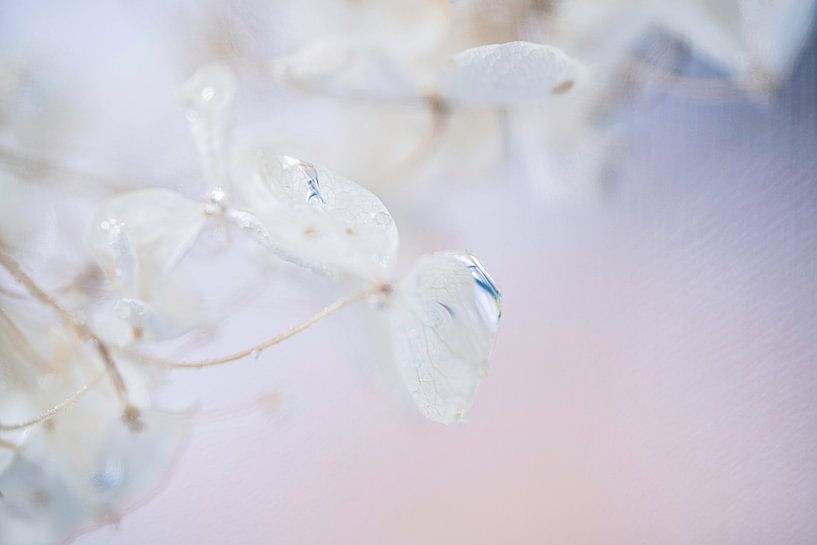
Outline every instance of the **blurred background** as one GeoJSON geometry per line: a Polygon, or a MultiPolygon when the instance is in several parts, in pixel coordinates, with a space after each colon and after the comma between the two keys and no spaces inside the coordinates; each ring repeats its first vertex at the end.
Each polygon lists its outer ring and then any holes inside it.
{"type": "MultiPolygon", "coordinates": [[[[286,152],[323,163],[376,192],[392,212],[401,236],[400,273],[421,254],[456,247],[477,254],[503,290],[503,318],[490,368],[466,424],[446,427],[420,417],[392,373],[381,313],[364,305],[332,318],[249,362],[204,371],[174,371],[157,395],[166,407],[195,407],[187,439],[159,490],[114,522],[76,538],[79,545],[333,543],[337,544],[522,543],[797,544],[817,541],[817,50],[810,2],[792,3],[763,52],[785,51],[766,67],[723,61],[719,21],[730,1],[710,2],[689,16],[655,8],[662,2],[614,2],[581,12],[585,26],[563,24],[559,3],[400,2],[140,2],[29,3],[0,2],[0,99],[0,165],[29,184],[33,210],[47,227],[25,258],[56,277],[87,266],[84,232],[95,205],[120,191],[137,187],[168,186],[196,198],[202,193],[200,162],[174,91],[201,64],[221,60],[239,79],[232,124],[235,141],[261,139],[286,152]],[[330,68],[290,60],[317,38],[337,40],[330,52],[357,45],[350,34],[404,67],[423,89],[442,60],[469,46],[520,39],[558,45],[587,66],[588,82],[543,104],[441,114],[427,105],[428,95],[407,93],[368,64],[340,84],[330,68]]],[[[198,331],[166,347],[168,353],[193,357],[230,353],[284,330],[341,296],[344,289],[249,257],[239,238],[213,227],[180,267],[207,308],[198,331]]]]}

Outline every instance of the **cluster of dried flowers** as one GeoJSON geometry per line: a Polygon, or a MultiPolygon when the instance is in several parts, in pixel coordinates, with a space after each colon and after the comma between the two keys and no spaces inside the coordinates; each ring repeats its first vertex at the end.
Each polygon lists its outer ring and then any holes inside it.
{"type": "MultiPolygon", "coordinates": [[[[726,0],[720,1],[510,2],[500,7],[486,2],[428,2],[410,8],[388,2],[364,16],[327,10],[323,14],[343,22],[341,31],[296,3],[283,10],[290,25],[324,26],[323,37],[273,62],[274,77],[300,92],[338,101],[337,115],[368,115],[373,121],[366,138],[388,142],[395,150],[379,148],[377,158],[360,153],[370,148],[358,138],[343,138],[332,154],[296,134],[285,144],[234,143],[228,128],[236,82],[226,64],[206,64],[178,90],[203,164],[204,191],[198,201],[166,188],[127,190],[104,203],[88,221],[86,243],[113,303],[102,309],[103,319],[89,320],[74,306],[70,289],[54,293],[42,287],[24,261],[25,246],[40,226],[30,199],[28,182],[17,176],[15,154],[1,148],[4,168],[0,172],[0,260],[4,272],[0,300],[0,542],[21,545],[53,543],[97,523],[113,520],[154,487],[180,445],[190,415],[156,407],[152,394],[168,368],[203,368],[255,356],[353,303],[370,299],[389,323],[394,364],[421,414],[444,424],[461,421],[471,407],[491,354],[501,314],[501,295],[494,281],[476,258],[465,252],[443,252],[421,257],[407,275],[394,282],[391,276],[399,245],[395,221],[380,199],[363,187],[312,161],[318,156],[348,172],[376,177],[418,155],[417,142],[432,143],[419,149],[444,161],[447,149],[486,158],[502,127],[518,133],[514,143],[537,160],[529,165],[532,178],[563,179],[584,186],[596,177],[608,137],[598,124],[599,112],[624,76],[646,71],[651,81],[666,76],[674,86],[696,83],[632,52],[656,27],[686,41],[699,53],[719,65],[743,92],[771,93],[792,68],[810,26],[814,2],[726,0]],[[352,287],[354,291],[298,327],[238,353],[201,361],[176,361],[151,354],[151,343],[185,334],[197,326],[178,277],[171,275],[198,240],[208,221],[230,226],[268,255],[352,287]],[[404,139],[384,139],[378,130],[394,132],[396,122],[405,128],[404,139]],[[488,34],[498,43],[475,45],[474,36],[488,34]],[[356,112],[346,106],[357,101],[375,107],[356,112]],[[403,124],[407,111],[425,122],[403,124]],[[277,153],[284,147],[303,159],[277,153]]],[[[4,98],[15,90],[0,85],[0,115],[4,98]]]]}
{"type": "Polygon", "coordinates": [[[324,317],[356,301],[376,297],[391,326],[394,361],[420,411],[430,419],[446,424],[461,420],[472,405],[479,382],[486,371],[501,313],[501,295],[495,283],[476,258],[466,253],[446,252],[422,257],[408,274],[394,284],[389,277],[399,247],[396,225],[383,203],[366,189],[318,165],[256,148],[231,150],[225,139],[225,115],[233,99],[234,79],[226,66],[212,65],[201,69],[179,90],[204,164],[204,177],[209,186],[202,201],[191,200],[170,189],[144,189],[122,193],[101,206],[91,221],[87,242],[115,297],[114,312],[129,333],[104,336],[41,287],[12,255],[26,240],[5,231],[0,263],[24,291],[59,320],[31,323],[31,316],[14,305],[15,291],[0,315],[3,355],[3,395],[0,404],[3,462],[0,478],[2,534],[22,543],[48,542],[75,531],[91,520],[111,519],[138,492],[147,489],[170,459],[182,427],[183,417],[158,410],[151,402],[151,382],[158,379],[151,367],[205,367],[227,363],[255,354],[303,330],[324,317]],[[224,222],[234,226],[275,257],[331,278],[341,278],[361,289],[290,332],[237,354],[199,362],[176,362],[147,355],[141,349],[149,342],[182,334],[191,328],[175,315],[173,288],[165,279],[196,242],[207,221],[224,222]],[[90,441],[81,437],[92,419],[101,432],[90,441]]]}

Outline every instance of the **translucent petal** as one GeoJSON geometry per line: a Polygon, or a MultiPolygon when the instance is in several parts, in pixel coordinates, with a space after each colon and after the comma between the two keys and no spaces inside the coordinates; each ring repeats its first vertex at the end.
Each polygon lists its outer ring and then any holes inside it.
{"type": "Polygon", "coordinates": [[[321,271],[329,275],[345,274],[376,281],[385,278],[394,262],[399,244],[397,230],[391,215],[380,200],[368,190],[322,167],[285,156],[279,156],[259,150],[245,152],[236,164],[233,179],[236,190],[254,216],[262,223],[272,242],[270,249],[285,260],[321,271]]]}
{"type": "Polygon", "coordinates": [[[225,211],[224,217],[255,241],[260,247],[271,252],[280,258],[299,266],[315,270],[317,272],[325,272],[325,268],[321,265],[315,263],[304,261],[297,250],[293,253],[291,246],[279,244],[278,240],[270,234],[264,223],[259,220],[255,215],[243,210],[239,210],[234,208],[230,208],[225,211]]]}
{"type": "Polygon", "coordinates": [[[109,407],[96,404],[94,410],[81,411],[59,417],[51,430],[37,429],[37,439],[29,444],[0,477],[0,489],[4,496],[0,504],[0,543],[13,543],[21,545],[57,543],[78,532],[100,523],[116,520],[124,511],[158,488],[179,451],[185,437],[189,418],[187,414],[148,409],[142,412],[143,429],[137,433],[129,430],[120,419],[118,411],[103,411],[109,407]]]}
{"type": "Polygon", "coordinates": [[[48,229],[55,222],[50,212],[50,205],[46,204],[32,189],[31,185],[20,181],[0,170],[0,243],[8,248],[23,250],[30,248],[34,239],[48,229]]]}
{"type": "Polygon", "coordinates": [[[346,39],[328,39],[316,41],[306,48],[290,56],[280,59],[274,65],[274,70],[278,78],[292,86],[307,92],[318,92],[332,96],[382,99],[416,97],[419,93],[409,76],[396,59],[388,55],[383,48],[346,39]]]}
{"type": "Polygon", "coordinates": [[[122,194],[105,203],[96,213],[88,234],[88,244],[97,261],[109,277],[116,280],[120,278],[123,264],[127,259],[123,258],[124,237],[138,269],[138,281],[134,292],[122,294],[147,298],[153,294],[161,277],[172,269],[181,257],[192,247],[206,219],[200,205],[171,190],[159,189],[145,189],[122,194]]]}
{"type": "Polygon", "coordinates": [[[493,106],[506,106],[521,101],[531,100],[568,91],[581,75],[581,66],[557,47],[519,41],[500,44],[485,45],[463,51],[453,57],[449,65],[442,71],[439,81],[439,91],[444,97],[462,104],[493,106]]]}
{"type": "Polygon", "coordinates": [[[190,419],[188,414],[149,409],[142,411],[141,417],[144,427],[139,433],[131,431],[119,421],[111,421],[108,430],[102,430],[98,449],[90,460],[90,464],[82,468],[81,476],[83,485],[81,492],[83,502],[98,520],[117,516],[150,493],[155,492],[165,478],[185,439],[190,419]]]}
{"type": "MultiPolygon", "coordinates": [[[[174,338],[187,332],[195,322],[187,316],[177,316],[182,313],[173,304],[174,300],[166,301],[160,297],[156,305],[137,298],[123,298],[117,301],[115,308],[116,315],[130,325],[132,332],[141,339],[153,341],[174,338]]],[[[169,290],[163,290],[164,294],[169,290]]]]}
{"type": "Polygon", "coordinates": [[[478,261],[470,254],[445,252],[423,257],[396,288],[390,313],[394,356],[404,382],[421,412],[430,419],[447,424],[462,420],[473,404],[478,386],[487,369],[501,314],[501,294],[492,279],[478,261]]]}
{"type": "Polygon", "coordinates": [[[78,530],[87,520],[87,514],[80,502],[76,492],[57,470],[18,456],[4,473],[0,475],[0,489],[3,495],[0,505],[0,543],[20,545],[47,545],[53,543],[59,543],[78,530]]]}
{"type": "Polygon", "coordinates": [[[226,164],[224,158],[225,146],[225,132],[229,109],[232,104],[236,87],[235,77],[227,66],[220,64],[210,64],[199,68],[177,92],[177,99],[187,107],[186,116],[191,125],[191,129],[198,150],[204,161],[205,176],[209,187],[219,187],[224,185],[226,177],[226,164]]]}

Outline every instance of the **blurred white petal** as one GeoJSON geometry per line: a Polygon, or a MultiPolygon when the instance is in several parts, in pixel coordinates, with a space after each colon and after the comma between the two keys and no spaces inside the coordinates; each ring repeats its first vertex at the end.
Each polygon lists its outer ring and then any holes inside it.
{"type": "Polygon", "coordinates": [[[1,171],[3,167],[0,162],[0,244],[20,252],[32,247],[36,238],[48,230],[54,223],[50,204],[44,204],[32,190],[31,184],[21,181],[1,171]]]}
{"type": "Polygon", "coordinates": [[[442,96],[459,103],[492,106],[507,106],[517,102],[540,99],[552,94],[558,94],[569,91],[581,75],[581,66],[557,47],[521,41],[480,46],[460,52],[452,58],[450,63],[440,75],[439,90],[442,96]]]}
{"type": "Polygon", "coordinates": [[[112,229],[124,233],[137,262],[139,276],[136,295],[143,297],[150,297],[163,276],[168,273],[193,245],[203,226],[206,218],[201,205],[173,191],[164,189],[146,189],[123,194],[112,199],[99,208],[91,224],[87,240],[90,249],[99,264],[110,278],[117,279],[117,266],[121,264],[119,236],[112,236],[112,229]]]}
{"type": "Polygon", "coordinates": [[[280,59],[274,63],[273,69],[279,79],[303,91],[319,93],[339,97],[382,99],[407,98],[418,97],[420,93],[404,66],[395,58],[390,56],[383,48],[350,39],[335,38],[316,41],[301,51],[280,59]]]}
{"type": "Polygon", "coordinates": [[[225,147],[225,132],[230,107],[233,101],[236,87],[235,77],[227,66],[219,64],[211,64],[201,67],[177,92],[177,99],[187,107],[186,116],[191,125],[191,130],[198,150],[204,161],[204,173],[209,187],[217,187],[225,185],[226,165],[224,157],[225,147]]]}
{"type": "Polygon", "coordinates": [[[78,491],[72,488],[61,473],[50,466],[31,461],[19,455],[0,477],[0,490],[4,494],[0,506],[0,542],[17,545],[48,545],[61,542],[87,523],[87,514],[79,500],[78,491]]]}

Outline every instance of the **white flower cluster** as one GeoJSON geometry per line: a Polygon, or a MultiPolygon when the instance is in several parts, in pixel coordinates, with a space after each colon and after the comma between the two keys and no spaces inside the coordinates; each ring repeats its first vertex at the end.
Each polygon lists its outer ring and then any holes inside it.
{"type": "Polygon", "coordinates": [[[124,193],[101,207],[94,218],[88,242],[98,262],[121,292],[117,313],[133,328],[135,338],[160,339],[185,329],[161,308],[163,299],[156,299],[165,276],[194,245],[206,221],[223,220],[237,228],[276,257],[332,278],[342,278],[351,284],[361,285],[382,299],[392,325],[394,339],[412,338],[411,343],[396,342],[395,360],[420,410],[429,418],[447,424],[461,419],[471,406],[480,379],[487,365],[501,312],[501,294],[492,279],[476,259],[466,253],[441,253],[421,259],[413,270],[392,287],[389,276],[398,253],[398,233],[391,214],[375,195],[353,182],[321,166],[256,148],[232,150],[225,143],[223,120],[232,99],[234,81],[228,69],[218,64],[199,69],[178,94],[186,106],[205,166],[205,178],[216,183],[199,203],[167,189],[149,189],[124,193]]]}
{"type": "MultiPolygon", "coordinates": [[[[344,121],[372,128],[353,136],[334,153],[345,161],[344,168],[369,185],[392,180],[388,168],[354,152],[378,142],[381,161],[404,166],[406,156],[413,157],[410,144],[385,137],[395,119],[404,120],[405,137],[421,143],[434,139],[434,145],[422,146],[426,169],[433,158],[444,165],[431,173],[464,170],[463,164],[487,168],[496,164],[503,153],[502,139],[509,138],[514,156],[531,187],[548,198],[593,193],[605,162],[609,162],[618,127],[607,115],[623,97],[643,88],[702,97],[755,98],[766,100],[780,88],[793,69],[808,38],[817,4],[814,0],[570,0],[547,2],[524,0],[456,0],[445,6],[431,0],[413,5],[418,14],[411,14],[398,2],[381,2],[375,18],[368,7],[355,9],[344,19],[328,8],[326,19],[307,7],[281,9],[294,29],[290,54],[273,62],[277,78],[305,95],[331,97],[340,102],[335,116],[344,121]],[[718,75],[696,77],[688,75],[678,50],[687,50],[710,65],[718,75]],[[506,43],[471,48],[452,57],[464,44],[483,43],[487,40],[506,43]],[[323,29],[320,39],[300,40],[311,26],[323,29]],[[414,104],[414,118],[405,112],[414,104]],[[582,62],[569,60],[562,51],[582,62]],[[363,102],[370,108],[352,107],[363,102]]],[[[311,146],[294,132],[286,138],[306,150],[311,146]]]]}
{"type": "MultiPolygon", "coordinates": [[[[129,339],[103,337],[39,286],[11,254],[24,243],[25,232],[3,231],[0,261],[10,277],[59,320],[35,320],[24,306],[4,301],[0,314],[0,542],[24,545],[55,542],[95,522],[114,520],[124,509],[156,485],[184,436],[186,416],[156,409],[150,395],[162,373],[144,365],[158,361],[174,367],[202,367],[243,357],[248,353],[198,364],[168,362],[139,352],[146,342],[178,336],[193,325],[178,318],[168,275],[195,244],[207,221],[221,221],[234,226],[275,257],[364,290],[329,309],[308,324],[357,300],[376,297],[391,327],[395,364],[418,408],[428,419],[447,424],[463,420],[473,403],[477,388],[487,368],[501,314],[501,296],[497,286],[476,258],[466,253],[438,253],[422,258],[404,278],[392,285],[390,275],[398,250],[398,233],[391,215],[381,201],[369,191],[321,166],[258,148],[234,149],[226,144],[226,118],[235,86],[232,74],[222,65],[210,65],[199,70],[180,91],[202,160],[209,191],[200,202],[167,189],[134,190],[114,197],[97,210],[87,236],[88,245],[116,297],[115,314],[127,326],[129,339]]],[[[273,340],[249,351],[255,354],[279,341],[273,340]]]]}
{"type": "MultiPolygon", "coordinates": [[[[190,415],[158,408],[153,397],[167,367],[203,368],[257,355],[353,303],[373,298],[389,327],[394,366],[422,415],[444,425],[462,421],[472,406],[492,352],[502,311],[500,290],[480,262],[467,252],[443,252],[424,256],[399,280],[391,279],[400,244],[394,219],[381,200],[362,186],[320,165],[319,158],[369,185],[395,167],[418,157],[482,166],[500,153],[506,133],[528,176],[539,187],[587,186],[598,174],[608,139],[599,121],[606,103],[633,73],[646,74],[647,84],[664,75],[680,88],[687,78],[633,53],[656,30],[679,39],[726,74],[734,88],[751,95],[768,95],[780,86],[794,66],[811,27],[816,0],[578,0],[554,2],[511,1],[494,11],[512,16],[490,20],[490,0],[416,3],[384,1],[375,9],[327,7],[326,18],[341,21],[337,28],[316,16],[315,8],[292,2],[276,7],[289,27],[321,32],[295,32],[288,52],[271,63],[274,79],[301,94],[335,100],[336,127],[353,116],[363,130],[344,139],[328,128],[322,136],[331,147],[286,127],[264,143],[236,143],[229,128],[237,80],[226,64],[208,64],[178,90],[203,165],[204,197],[192,199],[165,187],[122,192],[96,209],[85,242],[116,301],[98,331],[66,302],[41,287],[22,262],[26,243],[37,236],[44,218],[18,210],[35,210],[25,184],[11,173],[30,165],[0,147],[0,222],[0,263],[10,287],[0,288],[0,544],[35,545],[58,542],[100,522],[113,521],[158,484],[184,440],[190,415]],[[196,327],[196,311],[175,271],[211,221],[234,228],[273,260],[281,260],[358,290],[296,328],[236,354],[200,361],[176,362],[145,353],[151,342],[178,337],[196,327]]],[[[0,121],[22,134],[31,128],[35,108],[12,108],[20,79],[17,68],[0,65],[0,121]]]]}

